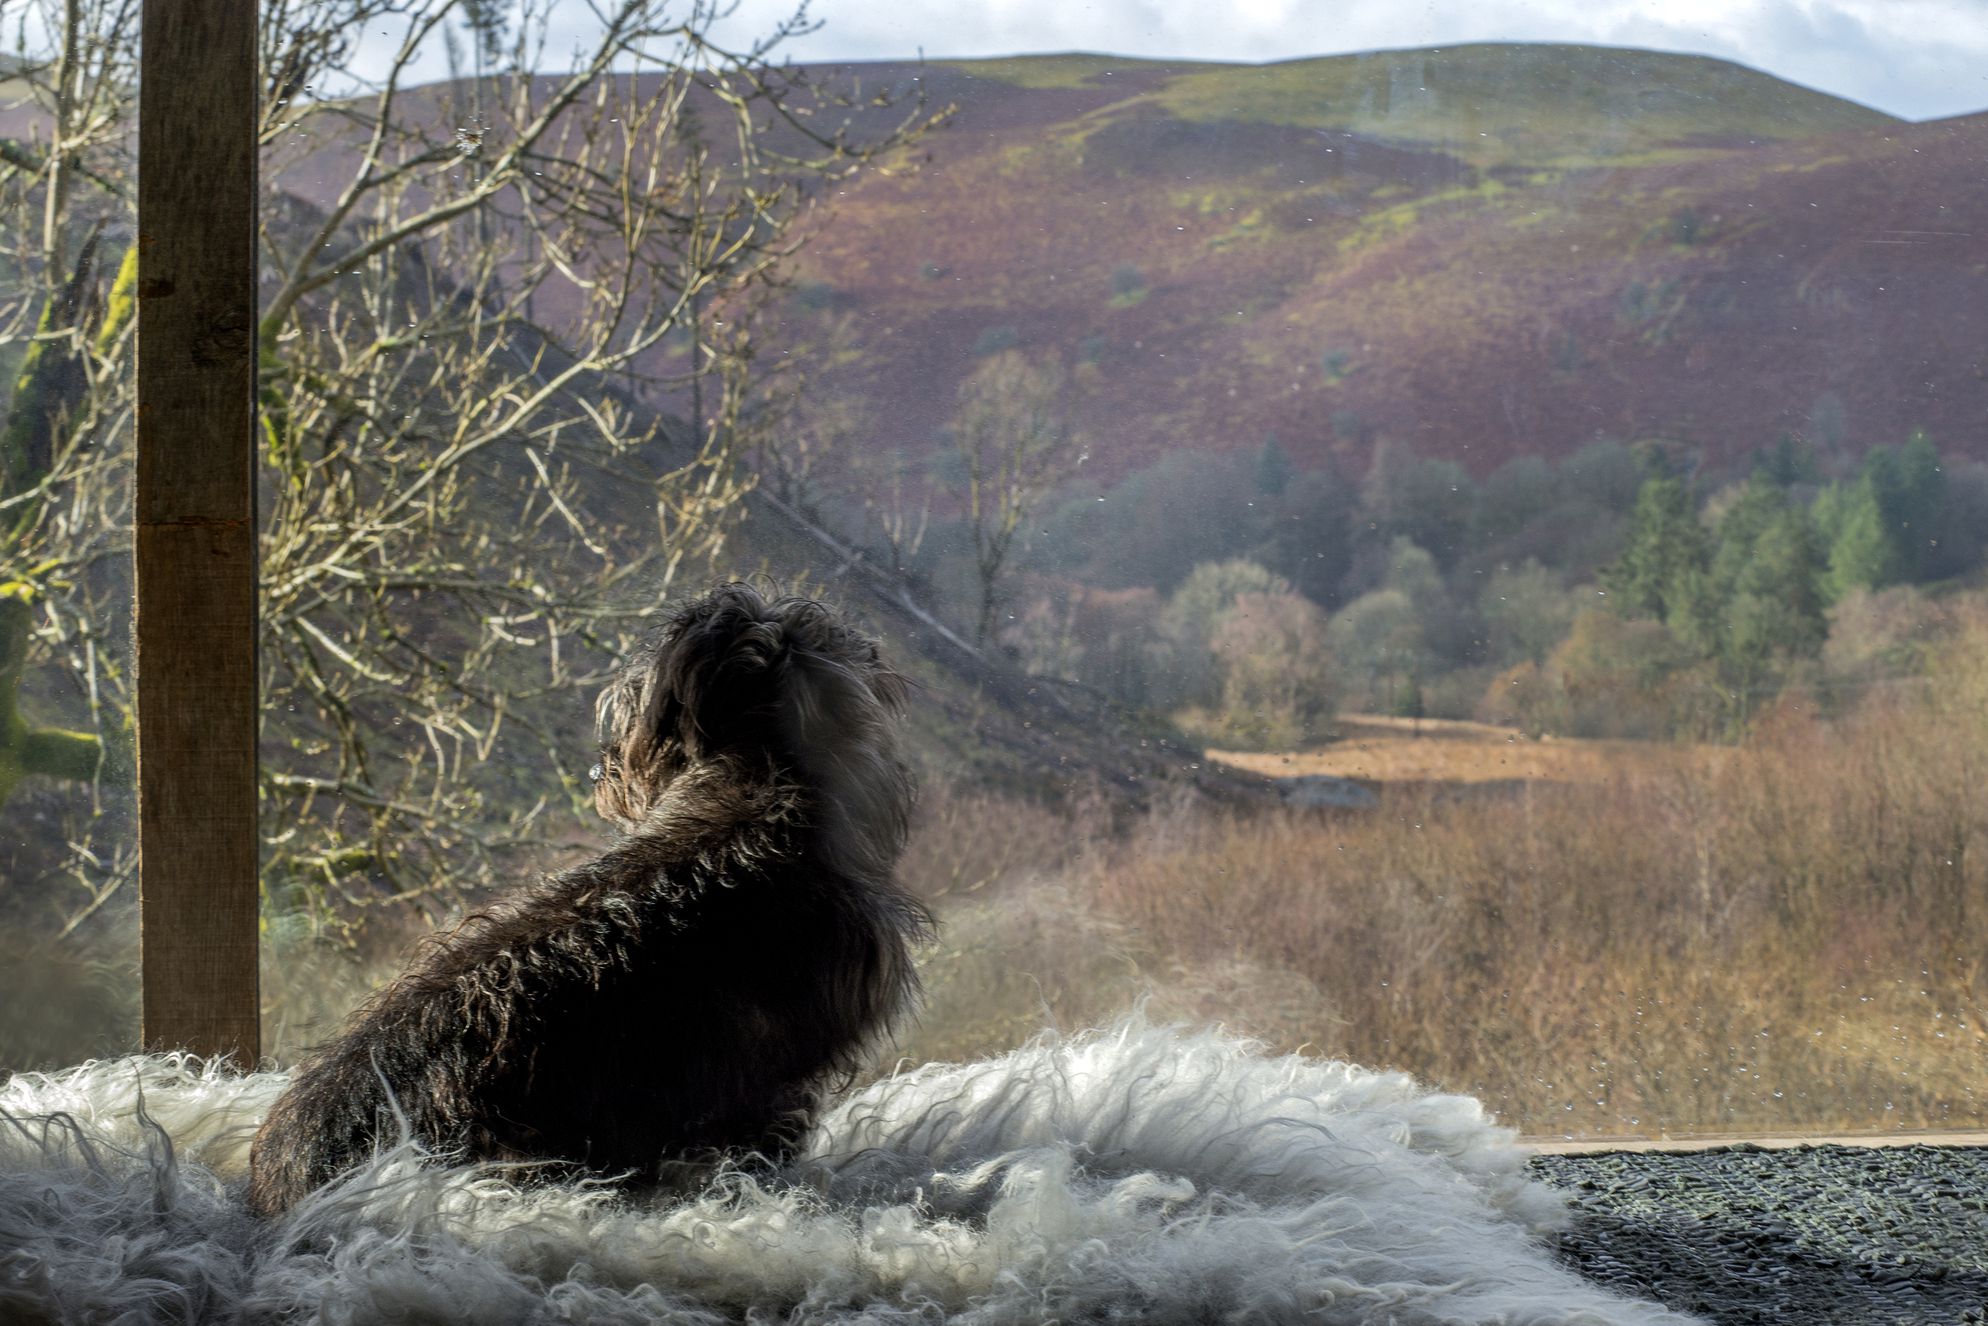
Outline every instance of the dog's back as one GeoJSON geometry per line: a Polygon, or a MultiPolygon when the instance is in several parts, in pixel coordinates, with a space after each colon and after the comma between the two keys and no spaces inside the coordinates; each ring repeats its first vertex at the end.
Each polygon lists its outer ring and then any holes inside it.
{"type": "Polygon", "coordinates": [[[912,786],[891,742],[899,688],[869,642],[805,600],[765,600],[745,586],[728,586],[677,616],[658,642],[623,673],[603,702],[604,742],[596,800],[628,835],[601,858],[538,884],[427,945],[408,970],[358,1013],[340,1038],[303,1065],[258,1135],[252,1154],[251,1205],[278,1212],[404,1132],[432,1148],[488,1159],[544,1159],[653,1181],[725,1149],[779,1155],[798,1140],[825,1085],[856,1068],[868,1043],[907,1002],[915,983],[908,947],[929,928],[929,915],[889,878],[902,839],[912,786]]]}

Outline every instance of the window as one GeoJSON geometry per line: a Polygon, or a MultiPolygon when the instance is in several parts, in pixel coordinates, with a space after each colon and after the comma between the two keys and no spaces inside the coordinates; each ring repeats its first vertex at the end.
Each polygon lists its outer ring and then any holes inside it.
{"type": "MultiPolygon", "coordinates": [[[[1223,1021],[1285,1047],[1408,1069],[1537,1134],[1812,1132],[1976,1127],[1985,460],[1972,228],[1980,187],[1960,60],[1873,25],[1869,41],[1914,54],[1926,76],[1860,84],[1849,46],[1783,56],[1743,19],[1710,39],[1737,63],[1650,28],[1649,47],[1515,44],[1597,30],[1388,33],[1404,49],[1264,64],[1196,63],[1101,31],[1128,54],[833,65],[885,49],[954,53],[937,30],[788,34],[816,78],[754,61],[742,28],[683,26],[642,2],[603,36],[548,7],[275,6],[262,35],[260,314],[262,1015],[279,1056],[323,1033],[414,936],[532,872],[593,851],[591,696],[661,602],[716,575],[768,572],[845,598],[925,683],[914,724],[928,792],[906,872],[943,912],[925,1016],[890,1052],[972,1055],[1117,1013],[1223,1021]]],[[[75,987],[32,1016],[8,999],[8,1066],[75,1057],[133,1039],[129,658],[132,5],[91,0],[73,37],[33,21],[9,78],[5,626],[17,737],[4,902],[36,989],[75,987]]]]}
{"type": "MultiPolygon", "coordinates": [[[[1259,64],[1194,63],[1220,52],[1122,28],[1054,39],[1121,54],[948,60],[879,69],[960,108],[918,174],[854,180],[800,254],[784,345],[813,371],[785,466],[762,477],[946,604],[981,647],[1030,673],[1041,708],[956,705],[938,721],[936,815],[919,850],[948,922],[911,1058],[982,1053],[1054,1021],[1084,1026],[1149,991],[1149,1016],[1209,1020],[1475,1094],[1528,1134],[1767,1134],[1977,1127],[1979,981],[1982,541],[1972,213],[1981,193],[1967,71],[1892,22],[1854,38],[1939,71],[1908,90],[1844,37],[1825,57],[1778,48],[1745,12],[1705,33],[1649,26],[1631,49],[1503,40],[1604,34],[1530,10],[1457,33],[1416,15],[1360,42],[1408,48],[1259,64]],[[1216,790],[1272,778],[1282,811],[1184,805],[1168,778],[1216,790]]],[[[1239,17],[1237,55],[1298,58],[1295,19],[1257,46],[1239,17]]],[[[869,29],[835,44],[817,50],[881,51],[869,29]]],[[[937,27],[915,44],[954,54],[937,27]]]]}

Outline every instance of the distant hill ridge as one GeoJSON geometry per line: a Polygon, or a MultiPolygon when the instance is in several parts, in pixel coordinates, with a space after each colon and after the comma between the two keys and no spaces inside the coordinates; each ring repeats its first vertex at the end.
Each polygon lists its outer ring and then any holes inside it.
{"type": "Polygon", "coordinates": [[[1243,64],[1131,60],[1090,54],[936,62],[975,79],[1031,90],[1104,85],[1114,78],[1148,86],[1118,105],[1142,103],[1189,121],[1233,120],[1346,130],[1373,137],[1441,146],[1484,164],[1519,155],[1541,165],[1540,153],[1631,150],[1678,139],[1746,137],[1792,138],[1897,123],[1893,116],[1725,60],[1653,51],[1568,45],[1481,43],[1243,64]]]}
{"type": "Polygon", "coordinates": [[[1988,116],[1915,124],[1715,58],[1576,46],[1475,45],[1242,65],[1148,61],[1093,55],[835,66],[836,75],[907,86],[960,108],[919,172],[860,178],[824,214],[803,260],[805,280],[782,333],[795,346],[833,339],[838,353],[817,369],[817,387],[854,400],[867,438],[916,453],[935,450],[962,381],[986,353],[1008,347],[1077,367],[1094,471],[1104,480],[1177,450],[1253,449],[1273,434],[1300,466],[1360,465],[1382,436],[1486,471],[1516,453],[1564,455],[1598,435],[1662,438],[1711,466],[1732,465],[1786,432],[1848,455],[1925,426],[1946,448],[1988,457],[1988,238],[1971,224],[1988,204],[1988,116]]]}

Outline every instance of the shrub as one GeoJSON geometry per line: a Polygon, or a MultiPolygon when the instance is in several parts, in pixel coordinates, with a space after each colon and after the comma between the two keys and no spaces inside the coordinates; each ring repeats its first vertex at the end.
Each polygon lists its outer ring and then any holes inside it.
{"type": "Polygon", "coordinates": [[[1690,682],[1679,682],[1680,675],[1693,665],[1693,657],[1660,622],[1626,619],[1605,610],[1587,609],[1577,615],[1568,636],[1550,655],[1546,669],[1564,694],[1569,736],[1657,738],[1671,734],[1674,691],[1690,682]]]}
{"type": "Polygon", "coordinates": [[[1711,664],[1700,661],[1659,622],[1624,618],[1605,610],[1583,609],[1576,616],[1567,636],[1541,664],[1526,660],[1499,674],[1487,687],[1476,711],[1481,720],[1514,726],[1531,736],[1556,735],[1595,738],[1697,738],[1719,732],[1730,707],[1711,664]]]}
{"type": "Polygon", "coordinates": [[[1851,589],[1829,610],[1830,629],[1821,654],[1824,666],[1833,677],[1858,684],[1919,669],[1929,651],[1954,627],[1953,610],[1947,605],[1929,599],[1921,590],[1908,586],[1896,586],[1880,590],[1851,589]]]}
{"type": "Polygon", "coordinates": [[[1403,677],[1427,671],[1430,663],[1421,616],[1407,594],[1397,589],[1381,589],[1361,596],[1332,616],[1326,629],[1331,651],[1342,667],[1349,702],[1366,711],[1385,707],[1403,677]]]}
{"type": "Polygon", "coordinates": [[[1479,597],[1479,610],[1487,625],[1487,642],[1492,658],[1503,663],[1518,660],[1542,661],[1569,632],[1581,598],[1564,586],[1560,576],[1530,559],[1517,569],[1500,568],[1489,576],[1479,597]]]}
{"type": "Polygon", "coordinates": [[[1241,596],[1255,594],[1285,595],[1291,593],[1290,584],[1255,562],[1239,559],[1198,564],[1172,595],[1160,617],[1160,639],[1155,651],[1154,696],[1158,708],[1172,708],[1187,704],[1212,705],[1219,701],[1223,676],[1212,646],[1221,621],[1241,596]]]}
{"type": "Polygon", "coordinates": [[[1516,728],[1535,739],[1551,733],[1568,731],[1569,726],[1565,693],[1555,680],[1538,663],[1526,660],[1497,675],[1486,689],[1475,713],[1481,721],[1516,728]]]}
{"type": "Polygon", "coordinates": [[[1221,674],[1220,727],[1230,739],[1258,748],[1291,749],[1322,737],[1335,711],[1336,681],[1326,641],[1324,614],[1311,602],[1289,591],[1240,593],[1219,620],[1210,643],[1221,674]]]}

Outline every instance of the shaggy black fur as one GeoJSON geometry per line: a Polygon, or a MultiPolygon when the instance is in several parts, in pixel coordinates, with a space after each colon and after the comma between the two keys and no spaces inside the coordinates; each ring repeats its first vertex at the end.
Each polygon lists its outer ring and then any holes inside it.
{"type": "Polygon", "coordinates": [[[275,1214],[400,1136],[403,1126],[428,1147],[478,1158],[560,1160],[596,1173],[660,1183],[728,1148],[779,1157],[801,1139],[824,1088],[856,1067],[870,1039],[906,1006],[916,987],[909,946],[930,933],[930,915],[891,879],[913,800],[913,782],[894,741],[905,688],[869,641],[812,600],[772,599],[734,583],[684,608],[601,696],[596,804],[626,835],[601,858],[533,885],[426,944],[403,973],[355,1015],[338,1038],[302,1065],[253,1142],[250,1205],[275,1214]]]}

